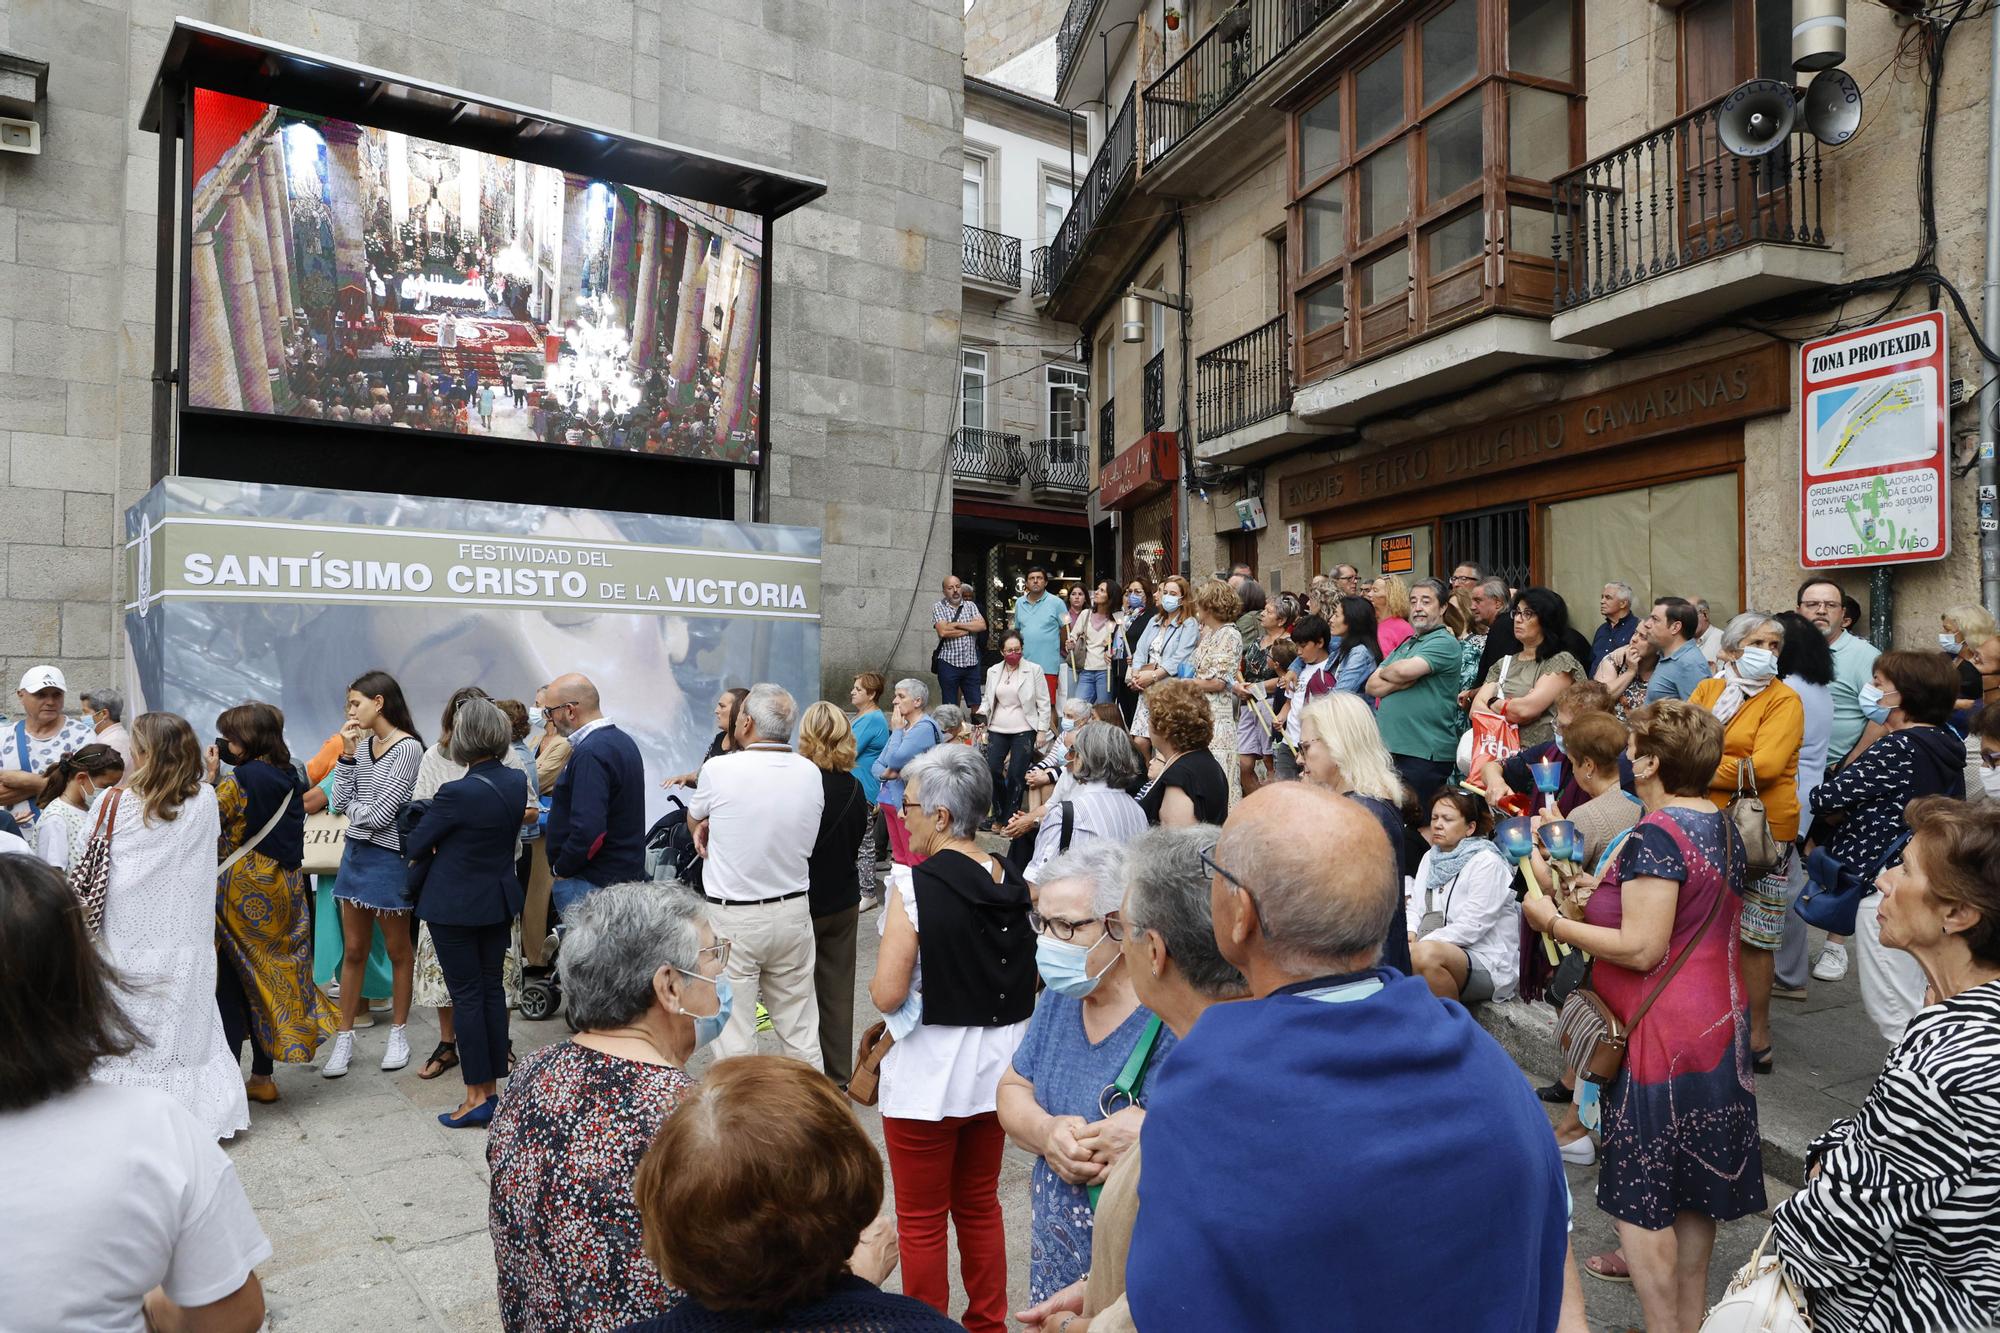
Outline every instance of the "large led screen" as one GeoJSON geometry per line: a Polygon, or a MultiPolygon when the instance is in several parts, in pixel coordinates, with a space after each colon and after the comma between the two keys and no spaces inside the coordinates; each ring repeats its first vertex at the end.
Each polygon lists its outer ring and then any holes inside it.
{"type": "Polygon", "coordinates": [[[186,403],[194,407],[748,464],[758,462],[763,224],[755,214],[201,89],[193,106],[194,217],[186,403]]]}

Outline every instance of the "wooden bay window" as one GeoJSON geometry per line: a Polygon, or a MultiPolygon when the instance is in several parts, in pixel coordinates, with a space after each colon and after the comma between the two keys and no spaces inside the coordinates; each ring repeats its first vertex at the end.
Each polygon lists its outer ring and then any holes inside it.
{"type": "Polygon", "coordinates": [[[1300,381],[1314,379],[1466,318],[1498,309],[1547,316],[1552,298],[1550,180],[1578,163],[1583,145],[1581,89],[1582,13],[1578,0],[1442,0],[1411,11],[1412,16],[1338,64],[1293,102],[1289,118],[1291,293],[1300,381]]]}

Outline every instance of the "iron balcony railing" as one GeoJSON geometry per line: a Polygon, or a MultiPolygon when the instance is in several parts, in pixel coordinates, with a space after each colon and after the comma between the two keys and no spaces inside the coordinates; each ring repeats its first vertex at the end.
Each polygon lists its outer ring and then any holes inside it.
{"type": "Polygon", "coordinates": [[[951,457],[954,474],[962,478],[1001,485],[1011,485],[1019,481],[1025,469],[1019,436],[992,430],[960,427],[951,438],[951,457]]]}
{"type": "Polygon", "coordinates": [[[1146,362],[1143,373],[1142,430],[1148,433],[1163,430],[1166,418],[1165,393],[1165,353],[1163,348],[1146,362]]]}
{"type": "Polygon", "coordinates": [[[1197,422],[1201,440],[1210,440],[1290,410],[1292,399],[1287,318],[1283,315],[1197,358],[1197,422]]]}
{"type": "Polygon", "coordinates": [[[1089,490],[1089,476],[1087,443],[1073,438],[1049,438],[1032,441],[1027,446],[1027,475],[1031,489],[1036,492],[1061,492],[1082,495],[1089,490]]]}
{"type": "Polygon", "coordinates": [[[1722,146],[1716,128],[1727,94],[1597,158],[1553,182],[1555,310],[1564,310],[1745,245],[1770,242],[1826,249],[1819,142],[1809,132],[1798,129],[1766,157],[1738,157],[1722,146]]]}
{"type": "Polygon", "coordinates": [[[1116,429],[1115,399],[1107,398],[1100,408],[1098,422],[1098,455],[1100,467],[1110,465],[1118,452],[1116,429]]]}
{"type": "Polygon", "coordinates": [[[1048,263],[1051,247],[1044,245],[1033,250],[1030,255],[1031,285],[1032,296],[1045,297],[1050,294],[1049,269],[1048,263]]]}
{"type": "Polygon", "coordinates": [[[1075,194],[1070,209],[1049,248],[1048,267],[1050,293],[1060,289],[1083,250],[1091,230],[1132,180],[1135,163],[1134,90],[1129,90],[1075,194]]]}
{"type": "Polygon", "coordinates": [[[1066,79],[1082,38],[1088,27],[1092,17],[1102,0],[1070,0],[1056,38],[1058,62],[1058,88],[1066,79]]]}
{"type": "Polygon", "coordinates": [[[1145,165],[1151,168],[1230,102],[1254,79],[1347,2],[1343,0],[1237,0],[1144,94],[1147,147],[1145,165]]]}
{"type": "Polygon", "coordinates": [[[1019,288],[1021,276],[1021,241],[1017,238],[966,224],[963,228],[963,276],[1006,287],[1019,288]]]}

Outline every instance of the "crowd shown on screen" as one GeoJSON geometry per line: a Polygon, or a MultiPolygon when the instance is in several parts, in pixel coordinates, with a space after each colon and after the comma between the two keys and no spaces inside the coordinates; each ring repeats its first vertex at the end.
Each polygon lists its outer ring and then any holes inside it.
{"type": "Polygon", "coordinates": [[[1443,580],[1337,566],[1296,597],[1234,572],[1055,591],[1037,568],[1011,606],[982,609],[955,576],[935,603],[932,674],[854,676],[843,708],[754,681],[722,692],[703,761],[673,778],[674,811],[649,825],[647,759],[585,675],[563,674],[519,702],[470,683],[451,693],[428,745],[394,676],[358,675],[339,732],[295,753],[279,709],[254,699],[222,711],[205,746],[190,721],[93,690],[73,715],[60,669],[27,671],[0,762],[0,1142],[26,1206],[0,1210],[0,1307],[32,1326],[256,1328],[269,1245],[220,1147],[279,1095],[278,1064],[344,1077],[381,1012],[381,1069],[408,1066],[410,1007],[436,1008],[441,1038],[415,1076],[460,1075],[465,1095],[441,1125],[488,1132],[492,1239],[507,1329],[1006,1329],[1011,1314],[1000,1164],[1008,1142],[1030,1153],[1027,1327],[1060,1333],[1179,1328],[1584,1328],[1580,1274],[1631,1281],[1651,1331],[1699,1329],[1717,1224],[1765,1211],[1756,1077],[1796,1057],[1774,1040],[1770,1006],[1856,974],[1864,1009],[1891,1049],[1864,1106],[1812,1143],[1804,1189],[1775,1208],[1771,1247],[1823,1330],[1976,1327],[1998,1313],[2000,1114],[2000,628],[1974,604],[1946,611],[1935,649],[1878,651],[1837,582],[1809,578],[1789,609],[1710,618],[1709,600],[1603,584],[1596,627],[1574,624],[1563,596],[1461,563],[1443,580]],[[1463,1008],[1547,1002],[1560,1011],[1562,1077],[1538,1090],[1463,1008]],[[1566,1163],[1598,1165],[1596,1205],[1616,1223],[1617,1249],[1572,1256],[1566,1163]],[[1450,1199],[1452,1214],[1510,1225],[1380,1226],[1387,1199],[1450,1199]],[[509,1026],[561,1010],[574,1035],[516,1057],[509,1026]],[[1327,1105],[1366,1153],[1319,1152],[1327,1105]],[[1605,1014],[1627,1028],[1621,1059],[1592,1042],[1605,1014]],[[865,977],[858,933],[871,912],[879,945],[865,977]],[[955,1229],[963,1307],[952,1311],[949,1231],[955,1229]]]}

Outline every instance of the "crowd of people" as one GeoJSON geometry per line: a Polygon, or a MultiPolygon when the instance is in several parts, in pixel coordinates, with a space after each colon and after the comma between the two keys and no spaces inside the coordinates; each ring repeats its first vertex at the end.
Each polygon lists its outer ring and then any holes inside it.
{"type": "Polygon", "coordinates": [[[954,578],[937,603],[937,680],[856,675],[844,709],[756,682],[723,691],[703,763],[673,779],[675,812],[648,827],[644,759],[585,675],[561,675],[523,701],[455,690],[428,745],[393,676],[356,677],[340,732],[295,757],[279,709],[255,699],[222,711],[206,747],[188,720],[95,691],[72,717],[61,672],[37,666],[20,681],[21,720],[0,739],[0,983],[0,1144],[26,1174],[31,1206],[0,1218],[0,1297],[30,1325],[214,1317],[199,1327],[255,1327],[263,1305],[253,1270],[271,1251],[219,1146],[278,1096],[278,1063],[349,1076],[364,1032],[385,1016],[381,1069],[408,1066],[411,1006],[437,1009],[441,1039],[416,1073],[464,1082],[446,1129],[485,1129],[501,1319],[507,1329],[1007,1328],[1009,1279],[1000,1167],[1008,1142],[1031,1156],[1026,1327],[1071,1333],[1137,1328],[1584,1328],[1581,1275],[1631,1282],[1653,1333],[1700,1328],[1717,1224],[1765,1210],[1756,1078],[1780,1064],[1769,1009],[1855,967],[1865,1009],[1892,1049],[1863,1109],[1812,1144],[1805,1188],[1776,1208],[1772,1247],[1824,1330],[1971,1327],[2000,1313],[1992,1056],[2000,1045],[2000,708],[2000,630],[1974,606],[1949,611],[1937,650],[1879,652],[1857,635],[1838,584],[1809,579],[1791,611],[1708,622],[1704,602],[1605,585],[1590,639],[1557,593],[1458,567],[1447,582],[1338,568],[1297,599],[1235,573],[1053,594],[1037,570],[997,633],[954,578]],[[1513,1001],[1557,1005],[1564,1077],[1537,1090],[1468,1010],[1513,1001]],[[1568,1164],[1594,1163],[1617,1248],[1572,1256],[1568,1164]],[[573,1036],[516,1057],[509,1026],[530,985],[556,994],[573,1036]],[[306,825],[339,817],[343,850],[310,885],[306,825]],[[1485,1225],[1383,1226],[1438,1199],[1485,1225]],[[71,1245],[91,1251],[87,1290],[53,1278],[71,1245]],[[1605,1067],[1589,1014],[1621,1025],[1621,1057],[1605,1067]],[[1802,910],[1841,928],[1815,961],[1802,910]],[[858,934],[870,914],[880,943],[865,977],[858,934]],[[965,1304],[952,1310],[951,1235],[965,1304]]]}

